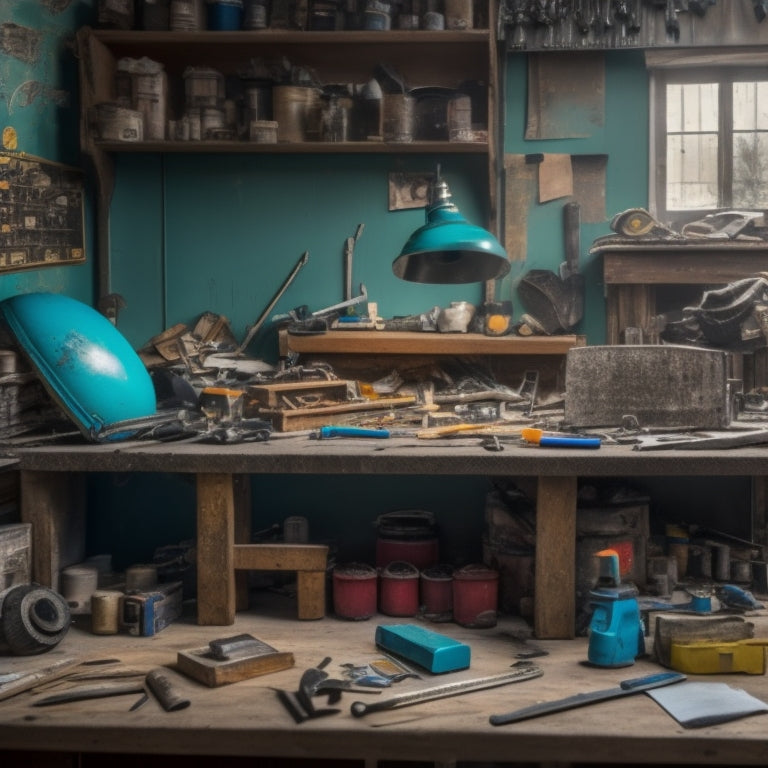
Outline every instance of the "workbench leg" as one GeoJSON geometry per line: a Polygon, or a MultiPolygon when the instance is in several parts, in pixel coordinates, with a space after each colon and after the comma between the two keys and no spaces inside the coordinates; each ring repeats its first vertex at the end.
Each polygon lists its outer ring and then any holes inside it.
{"type": "MultiPolygon", "coordinates": [[[[249,544],[251,540],[251,490],[250,475],[237,474],[233,476],[233,485],[235,524],[234,534],[236,544],[249,544]]],[[[249,575],[247,571],[235,571],[236,611],[243,611],[249,608],[249,575]]]]}
{"type": "Polygon", "coordinates": [[[85,476],[81,473],[30,471],[20,471],[21,522],[31,523],[32,557],[32,578],[34,582],[58,591],[61,569],[83,560],[85,555],[86,510],[85,476]]]}
{"type": "Polygon", "coordinates": [[[234,484],[232,475],[199,473],[196,477],[197,495],[197,542],[196,551],[197,573],[197,622],[201,625],[230,625],[234,623],[236,609],[235,576],[233,556],[235,521],[234,484]]]}
{"type": "Polygon", "coordinates": [[[575,594],[577,477],[538,477],[536,513],[536,541],[534,607],[534,633],[538,639],[572,639],[575,635],[575,594]]]}

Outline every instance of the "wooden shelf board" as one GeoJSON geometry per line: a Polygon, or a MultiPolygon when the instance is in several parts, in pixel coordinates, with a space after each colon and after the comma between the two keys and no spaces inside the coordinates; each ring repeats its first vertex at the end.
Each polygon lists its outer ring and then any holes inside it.
{"type": "Polygon", "coordinates": [[[564,355],[570,348],[584,345],[584,338],[576,335],[523,337],[508,336],[492,337],[479,334],[458,334],[374,331],[331,331],[317,335],[294,335],[281,330],[281,349],[285,344],[289,350],[302,353],[327,353],[407,354],[488,355],[564,355]]]}
{"type": "Polygon", "coordinates": [[[366,142],[299,142],[259,143],[244,141],[218,141],[145,141],[141,142],[95,141],[94,146],[102,151],[117,153],[223,153],[314,154],[339,153],[366,154],[422,154],[429,153],[452,154],[487,154],[489,150],[488,142],[426,142],[420,141],[404,143],[366,142]]]}

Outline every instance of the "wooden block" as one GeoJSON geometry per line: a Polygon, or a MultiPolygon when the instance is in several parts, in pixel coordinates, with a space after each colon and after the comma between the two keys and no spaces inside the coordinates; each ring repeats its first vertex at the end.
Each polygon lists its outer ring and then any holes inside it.
{"type": "Polygon", "coordinates": [[[177,652],[177,669],[188,676],[210,687],[215,687],[233,683],[293,667],[295,663],[294,656],[291,652],[282,652],[265,643],[254,638],[254,648],[245,655],[224,659],[214,658],[210,646],[177,652]]]}
{"type": "Polygon", "coordinates": [[[349,389],[346,381],[305,381],[301,382],[287,382],[249,386],[246,393],[250,399],[248,407],[255,405],[265,408],[278,409],[288,408],[293,409],[313,406],[318,404],[327,405],[333,402],[343,402],[349,400],[349,389]]]}

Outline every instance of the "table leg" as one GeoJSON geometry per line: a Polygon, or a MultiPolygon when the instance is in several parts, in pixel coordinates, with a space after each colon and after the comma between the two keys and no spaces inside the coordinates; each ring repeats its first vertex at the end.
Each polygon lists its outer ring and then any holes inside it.
{"type": "Polygon", "coordinates": [[[21,521],[31,524],[32,550],[32,578],[34,582],[58,591],[61,568],[83,561],[85,554],[86,507],[85,476],[81,473],[53,472],[23,470],[20,474],[21,521]]]}
{"type": "Polygon", "coordinates": [[[537,493],[534,613],[534,633],[538,639],[569,639],[575,636],[575,577],[577,477],[539,477],[537,493]]]}
{"type": "Polygon", "coordinates": [[[235,574],[233,556],[233,549],[235,538],[235,509],[233,476],[229,474],[215,474],[201,473],[196,475],[197,499],[197,544],[196,551],[197,573],[197,622],[201,625],[232,625],[235,620],[236,603],[235,574]]]}

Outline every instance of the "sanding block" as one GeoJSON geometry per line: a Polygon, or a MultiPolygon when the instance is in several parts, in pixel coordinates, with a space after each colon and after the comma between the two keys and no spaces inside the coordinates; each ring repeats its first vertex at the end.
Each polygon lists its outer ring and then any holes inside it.
{"type": "Polygon", "coordinates": [[[470,664],[470,647],[456,640],[413,624],[402,625],[380,625],[376,627],[375,638],[376,645],[382,649],[416,664],[432,673],[444,673],[468,668],[470,664]]]}
{"type": "Polygon", "coordinates": [[[211,687],[216,687],[293,667],[295,663],[293,653],[279,651],[266,643],[248,634],[241,635],[210,641],[209,646],[177,652],[176,668],[182,673],[211,687]]]}

